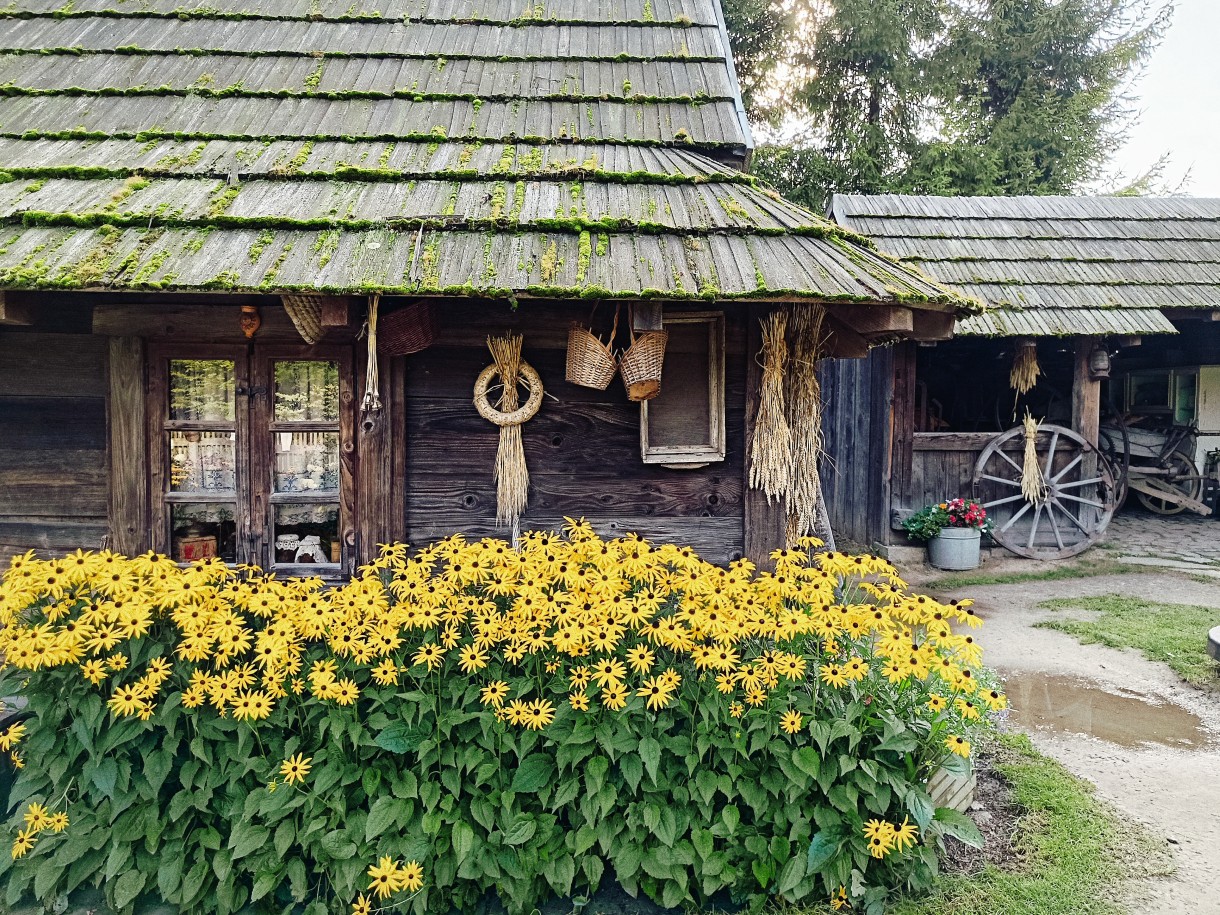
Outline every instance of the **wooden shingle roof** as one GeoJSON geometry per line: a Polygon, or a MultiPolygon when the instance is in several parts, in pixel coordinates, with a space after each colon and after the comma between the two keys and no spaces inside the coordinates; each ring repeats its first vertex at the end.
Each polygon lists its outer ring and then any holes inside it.
{"type": "Polygon", "coordinates": [[[1175,332],[1161,309],[1220,309],[1220,200],[1191,198],[1083,197],[961,197],[836,195],[830,208],[837,223],[874,239],[878,246],[930,275],[991,306],[991,311],[959,320],[958,333],[1004,335],[1119,334],[1175,332]]]}
{"type": "Polygon", "coordinates": [[[573,296],[782,297],[916,304],[944,311],[962,304],[955,294],[881,256],[852,234],[775,196],[741,173],[752,146],[717,0],[235,0],[13,0],[0,15],[0,287],[424,293],[573,296]]]}

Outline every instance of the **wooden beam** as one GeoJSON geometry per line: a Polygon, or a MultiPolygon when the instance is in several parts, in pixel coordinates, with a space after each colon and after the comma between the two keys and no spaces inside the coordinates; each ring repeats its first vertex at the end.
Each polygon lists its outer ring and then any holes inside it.
{"type": "Polygon", "coordinates": [[[4,292],[0,290],[0,325],[28,326],[34,324],[34,311],[28,303],[17,303],[12,301],[4,292]]]}
{"type": "Polygon", "coordinates": [[[827,356],[835,358],[866,358],[870,348],[867,340],[862,336],[833,317],[828,314],[826,322],[827,337],[825,342],[827,356]]]}
{"type": "Polygon", "coordinates": [[[875,335],[910,334],[914,328],[914,320],[912,310],[903,306],[877,305],[828,305],[828,313],[845,326],[866,337],[875,335]]]}
{"type": "MultiPolygon", "coordinates": [[[[236,304],[205,305],[171,302],[158,304],[98,304],[93,310],[93,333],[106,336],[133,336],[194,342],[247,343],[240,326],[241,306],[236,304]]],[[[260,308],[262,323],[257,335],[260,342],[301,343],[300,336],[284,308],[269,304],[260,308]]],[[[336,327],[327,337],[327,343],[340,343],[350,341],[354,335],[350,329],[345,333],[336,327]]]]}
{"type": "Polygon", "coordinates": [[[916,340],[923,341],[944,341],[952,338],[956,321],[956,313],[920,309],[913,311],[913,318],[914,324],[913,335],[916,340]]]}
{"type": "Polygon", "coordinates": [[[129,556],[136,555],[150,549],[148,460],[146,441],[146,356],[143,340],[136,337],[114,337],[110,339],[108,366],[108,398],[107,402],[109,454],[109,525],[111,549],[129,556]]]}
{"type": "Polygon", "coordinates": [[[634,331],[659,330],[663,329],[663,312],[661,303],[654,301],[645,301],[636,303],[632,306],[633,322],[634,331]]]}
{"type": "Polygon", "coordinates": [[[340,327],[347,327],[351,322],[351,303],[347,298],[336,296],[326,296],[321,298],[322,309],[320,323],[323,328],[340,327]]]}
{"type": "Polygon", "coordinates": [[[784,546],[786,541],[786,507],[782,499],[769,504],[765,494],[749,486],[750,453],[761,397],[762,369],[757,358],[762,345],[760,320],[771,312],[770,307],[753,305],[746,310],[746,377],[743,490],[744,516],[744,555],[763,569],[775,568],[769,557],[770,552],[784,546]]]}

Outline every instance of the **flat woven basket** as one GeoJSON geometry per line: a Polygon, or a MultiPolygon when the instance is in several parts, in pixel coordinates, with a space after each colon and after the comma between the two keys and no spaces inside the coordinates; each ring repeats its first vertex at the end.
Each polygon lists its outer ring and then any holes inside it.
{"type": "Polygon", "coordinates": [[[637,402],[651,400],[660,394],[662,372],[668,332],[664,330],[649,330],[636,334],[633,330],[631,346],[620,357],[619,368],[629,400],[637,402]]]}
{"type": "Polygon", "coordinates": [[[422,351],[433,343],[438,331],[438,322],[432,305],[427,302],[415,302],[394,312],[381,316],[378,326],[378,351],[392,355],[408,355],[422,351]]]}
{"type": "Polygon", "coordinates": [[[605,344],[587,328],[575,321],[570,325],[566,361],[565,377],[568,382],[578,385],[599,390],[605,390],[618,370],[611,345],[605,344]]]}

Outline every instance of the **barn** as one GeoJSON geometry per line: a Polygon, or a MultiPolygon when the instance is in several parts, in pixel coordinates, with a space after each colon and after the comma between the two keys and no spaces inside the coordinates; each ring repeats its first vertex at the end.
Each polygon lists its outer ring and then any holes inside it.
{"type": "Polygon", "coordinates": [[[1088,497],[1107,511],[1067,499],[1070,515],[1052,507],[1055,525],[1032,530],[1029,509],[1001,541],[1018,554],[1048,559],[1081,551],[1097,540],[1110,513],[1124,501],[1161,513],[1215,513],[1220,433],[1220,201],[1186,198],[1064,197],[945,197],[837,195],[830,206],[834,222],[869,237],[903,263],[984,303],[987,311],[959,318],[954,339],[933,345],[907,341],[853,362],[835,360],[825,366],[827,456],[837,473],[825,475],[830,516],[837,531],[859,542],[900,550],[908,543],[900,523],[921,506],[962,495],[1007,502],[998,507],[1004,523],[1026,504],[988,476],[1011,476],[1023,441],[1018,433],[999,443],[999,436],[1018,427],[1027,411],[1041,423],[1073,433],[1087,444],[1071,448],[1064,433],[1053,447],[1044,433],[1038,443],[1057,452],[1047,465],[1053,478],[1081,453],[1081,466],[1093,468],[1084,479],[1103,478],[1088,497]],[[1036,354],[1040,374],[1032,390],[1018,395],[1011,387],[1011,369],[1019,351],[1036,354]],[[1102,473],[1088,446],[1097,446],[1112,467],[1102,473]]]}
{"type": "Polygon", "coordinates": [[[874,344],[948,337],[966,299],[884,256],[853,232],[784,201],[745,174],[753,145],[716,0],[559,0],[546,4],[480,4],[470,0],[286,0],[271,7],[246,1],[14,0],[0,16],[0,555],[109,547],[132,555],[153,548],[183,561],[214,556],[291,573],[339,577],[388,542],[560,526],[565,516],[585,516],[601,531],[690,543],[711,560],[764,556],[784,540],[784,509],[747,486],[746,452],[759,402],[759,320],[775,309],[816,308],[824,320],[819,355],[863,358],[874,344]],[[516,428],[530,478],[524,510],[504,512],[495,474],[501,429],[475,408],[473,389],[492,359],[487,338],[520,335],[521,358],[537,372],[538,403],[483,400],[495,417],[529,405],[535,412],[516,428]],[[589,380],[586,358],[608,345],[615,355],[653,345],[651,388],[589,380]]]}

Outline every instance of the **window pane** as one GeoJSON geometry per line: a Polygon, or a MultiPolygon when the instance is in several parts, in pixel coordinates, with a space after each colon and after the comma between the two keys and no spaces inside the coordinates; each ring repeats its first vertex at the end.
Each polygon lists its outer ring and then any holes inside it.
{"type": "Polygon", "coordinates": [[[275,420],[281,422],[326,422],[338,420],[339,388],[338,365],[332,362],[296,361],[275,363],[275,420]]]}
{"type": "Polygon", "coordinates": [[[330,432],[274,432],[276,454],[275,469],[275,492],[314,492],[339,491],[339,434],[330,432]]]}
{"type": "Polygon", "coordinates": [[[711,442],[710,422],[712,406],[709,395],[709,378],[711,354],[708,323],[675,322],[665,326],[669,333],[665,355],[660,395],[649,402],[649,446],[657,447],[708,446],[711,442]]]}
{"type": "Polygon", "coordinates": [[[229,432],[176,431],[170,433],[170,492],[199,492],[236,491],[235,459],[235,433],[229,432]]]}
{"type": "Polygon", "coordinates": [[[227,562],[236,562],[236,538],[235,505],[231,503],[185,503],[171,505],[171,526],[173,550],[173,557],[176,561],[185,562],[218,557],[227,562]]]}
{"type": "Polygon", "coordinates": [[[274,555],[276,563],[300,563],[311,564],[338,563],[340,559],[340,542],[338,530],[338,504],[290,505],[275,505],[274,555]]]}
{"type": "Polygon", "coordinates": [[[234,362],[230,360],[170,360],[169,394],[170,420],[218,421],[233,421],[235,416],[234,402],[235,378],[234,362]]]}

